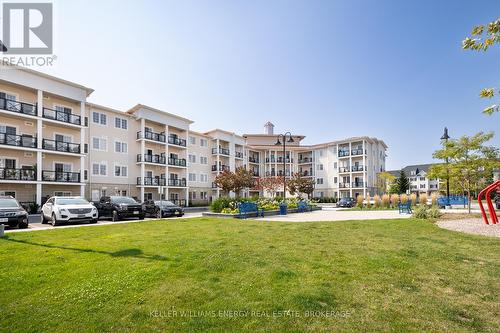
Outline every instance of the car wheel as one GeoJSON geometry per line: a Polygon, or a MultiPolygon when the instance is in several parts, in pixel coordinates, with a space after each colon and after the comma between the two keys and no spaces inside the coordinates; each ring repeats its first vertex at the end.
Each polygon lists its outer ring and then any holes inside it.
{"type": "Polygon", "coordinates": [[[58,225],[55,214],[52,214],[52,216],[51,223],[54,227],[58,225]]]}
{"type": "Polygon", "coordinates": [[[47,224],[48,222],[43,213],[42,211],[41,216],[41,224],[47,224]]]}
{"type": "Polygon", "coordinates": [[[28,228],[28,221],[27,219],[22,221],[21,220],[18,224],[18,228],[20,229],[23,229],[28,228]]]}
{"type": "Polygon", "coordinates": [[[118,221],[119,221],[119,216],[117,211],[115,210],[113,210],[112,215],[112,220],[113,222],[118,221]]]}
{"type": "Polygon", "coordinates": [[[143,215],[141,215],[139,216],[139,220],[143,220],[145,217],[144,213],[143,215]]]}
{"type": "Polygon", "coordinates": [[[163,217],[162,210],[158,209],[157,208],[156,216],[157,218],[161,218],[163,217]]]}
{"type": "Polygon", "coordinates": [[[92,219],[90,223],[94,224],[98,222],[98,219],[92,219]]]}

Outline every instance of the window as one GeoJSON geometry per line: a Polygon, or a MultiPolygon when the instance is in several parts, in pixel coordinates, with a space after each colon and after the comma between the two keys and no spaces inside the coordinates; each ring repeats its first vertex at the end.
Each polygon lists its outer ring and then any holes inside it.
{"type": "Polygon", "coordinates": [[[117,117],[115,117],[115,128],[119,128],[124,129],[126,130],[128,127],[128,120],[123,118],[117,117]]]}
{"type": "Polygon", "coordinates": [[[72,192],[66,191],[55,191],[54,194],[54,196],[59,196],[68,197],[72,196],[72,192]]]}
{"type": "Polygon", "coordinates": [[[425,181],[426,178],[424,177],[419,177],[420,181],[425,181]]]}
{"type": "Polygon", "coordinates": [[[420,184],[420,188],[423,189],[426,187],[426,184],[420,184]]]}
{"type": "Polygon", "coordinates": [[[189,155],[189,163],[196,163],[196,155],[190,154],[189,155]]]}
{"type": "Polygon", "coordinates": [[[88,170],[85,169],[84,172],[84,180],[88,180],[88,170]]]}
{"type": "Polygon", "coordinates": [[[94,150],[107,151],[107,139],[105,138],[101,138],[93,137],[92,140],[92,146],[94,150]]]}
{"type": "Polygon", "coordinates": [[[334,169],[337,169],[337,162],[334,162],[334,169]]]}
{"type": "Polygon", "coordinates": [[[205,156],[200,156],[200,164],[206,164],[204,165],[208,164],[208,158],[205,156]]]}
{"type": "Polygon", "coordinates": [[[207,183],[208,181],[208,174],[205,174],[201,173],[200,176],[200,182],[202,182],[207,183]]]}
{"type": "Polygon", "coordinates": [[[118,141],[115,141],[115,152],[120,153],[126,153],[128,152],[128,148],[127,143],[118,141]]]}
{"type": "Polygon", "coordinates": [[[317,184],[321,185],[322,183],[323,185],[323,178],[317,178],[317,184]]]}
{"type": "Polygon", "coordinates": [[[118,177],[127,177],[127,167],[125,166],[115,165],[115,176],[118,177]]]}
{"type": "Polygon", "coordinates": [[[14,198],[16,197],[16,192],[14,191],[0,191],[0,196],[10,196],[14,198]]]}
{"type": "Polygon", "coordinates": [[[334,183],[336,184],[338,180],[337,177],[334,177],[334,183]]]}
{"type": "Polygon", "coordinates": [[[193,182],[196,181],[196,174],[194,173],[189,173],[188,179],[193,182]]]}
{"type": "Polygon", "coordinates": [[[189,141],[191,145],[195,145],[196,143],[196,138],[192,136],[190,136],[189,139],[189,141]]]}
{"type": "Polygon", "coordinates": [[[92,175],[101,176],[106,176],[107,174],[107,167],[106,163],[93,163],[92,166],[92,175]]]}
{"type": "Polygon", "coordinates": [[[107,125],[107,118],[106,114],[97,112],[93,112],[92,117],[93,123],[94,123],[102,125],[107,125]]]}
{"type": "Polygon", "coordinates": [[[200,146],[203,147],[207,147],[208,145],[208,141],[205,139],[200,139],[200,146]]]}
{"type": "Polygon", "coordinates": [[[317,166],[317,170],[323,170],[323,164],[318,164],[317,166]]]}
{"type": "Polygon", "coordinates": [[[201,191],[200,194],[200,199],[202,200],[206,200],[208,199],[208,195],[206,191],[201,191]]]}
{"type": "Polygon", "coordinates": [[[196,192],[192,191],[193,192],[189,192],[189,199],[192,200],[196,200],[196,192]]]}

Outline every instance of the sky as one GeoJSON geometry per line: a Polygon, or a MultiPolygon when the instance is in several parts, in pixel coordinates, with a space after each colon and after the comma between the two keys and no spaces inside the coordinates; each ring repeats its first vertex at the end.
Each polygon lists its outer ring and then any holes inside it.
{"type": "Polygon", "coordinates": [[[192,119],[194,131],[220,128],[238,133],[262,133],[264,122],[273,121],[277,133],[288,131],[306,136],[303,144],[312,144],[365,135],[383,139],[389,147],[386,168],[396,169],[406,165],[432,162],[432,152],[439,148],[444,126],[448,126],[450,136],[472,135],[480,131],[497,131],[497,136],[489,143],[500,147],[500,112],[490,117],[480,112],[489,102],[479,98],[480,88],[500,86],[500,45],[485,53],[462,51],[461,42],[475,25],[487,23],[499,17],[500,1],[400,1],[367,0],[323,1],[266,0],[246,1],[189,0],[167,1],[128,1],[54,0],[55,39],[54,52],[58,57],[55,65],[42,71],[95,89],[88,101],[126,111],[138,102],[192,119]]]}

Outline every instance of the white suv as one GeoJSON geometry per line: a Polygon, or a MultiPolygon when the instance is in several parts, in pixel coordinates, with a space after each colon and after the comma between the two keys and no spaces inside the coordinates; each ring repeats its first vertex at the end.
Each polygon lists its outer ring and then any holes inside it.
{"type": "Polygon", "coordinates": [[[42,206],[41,215],[41,223],[44,224],[50,221],[54,227],[55,226],[61,223],[74,222],[85,222],[96,223],[98,219],[98,215],[97,208],[82,197],[67,197],[55,196],[48,199],[46,203],[42,206]]]}

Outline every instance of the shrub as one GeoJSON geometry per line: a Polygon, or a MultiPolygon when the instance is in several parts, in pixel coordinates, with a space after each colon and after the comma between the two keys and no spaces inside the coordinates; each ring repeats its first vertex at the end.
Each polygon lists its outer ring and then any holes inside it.
{"type": "Polygon", "coordinates": [[[221,213],[224,208],[235,208],[230,206],[233,203],[238,199],[227,197],[220,197],[216,199],[211,203],[210,208],[212,212],[221,213]]]}
{"type": "Polygon", "coordinates": [[[366,197],[366,208],[370,209],[371,207],[371,198],[369,192],[366,197]]]}
{"type": "Polygon", "coordinates": [[[411,199],[412,206],[416,206],[417,202],[417,197],[415,193],[412,193],[410,196],[410,201],[411,199]]]}
{"type": "Polygon", "coordinates": [[[403,194],[405,193],[401,194],[400,199],[401,203],[406,204],[408,202],[408,198],[407,194],[403,194]]]}
{"type": "Polygon", "coordinates": [[[442,215],[439,209],[436,205],[435,205],[429,209],[429,217],[432,218],[438,218],[442,215]]]}
{"type": "Polygon", "coordinates": [[[357,206],[361,208],[363,208],[363,203],[364,199],[363,195],[358,195],[356,198],[357,206]]]}
{"type": "Polygon", "coordinates": [[[28,213],[31,214],[37,214],[38,212],[39,206],[38,204],[33,202],[34,203],[30,203],[28,207],[28,213]]]}
{"type": "Polygon", "coordinates": [[[381,201],[382,207],[387,208],[389,208],[390,204],[390,196],[388,194],[384,194],[382,197],[381,201]]]}
{"type": "Polygon", "coordinates": [[[429,210],[427,206],[419,205],[413,211],[413,217],[420,219],[428,219],[429,217],[429,210]]]}
{"type": "Polygon", "coordinates": [[[381,205],[381,199],[379,195],[375,195],[373,198],[374,202],[374,208],[379,208],[381,205]]]}
{"type": "Polygon", "coordinates": [[[420,193],[419,199],[419,203],[424,205],[428,205],[427,204],[428,197],[426,193],[422,193],[421,195],[420,193]]]}
{"type": "Polygon", "coordinates": [[[392,194],[390,197],[391,206],[394,208],[397,207],[397,206],[399,202],[399,195],[397,194],[392,194]]]}

